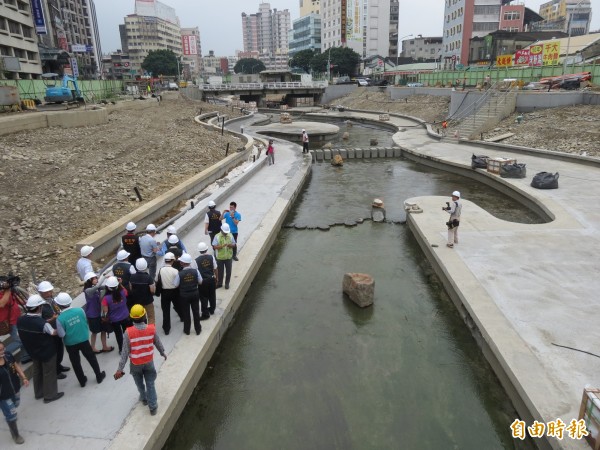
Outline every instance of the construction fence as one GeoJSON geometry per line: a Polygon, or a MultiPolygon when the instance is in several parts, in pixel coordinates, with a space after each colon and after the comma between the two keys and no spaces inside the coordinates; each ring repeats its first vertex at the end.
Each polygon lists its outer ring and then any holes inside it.
{"type": "MultiPolygon", "coordinates": [[[[469,70],[439,71],[418,74],[418,81],[427,86],[431,86],[440,85],[445,86],[454,85],[458,82],[461,86],[464,81],[467,86],[483,85],[486,76],[490,76],[491,84],[506,79],[512,79],[521,80],[525,83],[537,81],[543,78],[563,75],[563,66],[520,67],[490,68],[485,67],[479,68],[470,67],[469,70]]],[[[590,64],[588,65],[582,65],[568,66],[564,72],[564,74],[568,74],[584,72],[592,72],[592,82],[596,84],[600,84],[600,65],[596,64],[590,64]]]]}
{"type": "MultiPolygon", "coordinates": [[[[101,100],[113,98],[123,93],[124,89],[123,81],[119,80],[77,80],[79,88],[85,101],[91,103],[97,102],[101,100]]],[[[43,80],[0,80],[0,86],[16,86],[19,91],[20,100],[33,99],[37,99],[43,102],[47,86],[43,80]]],[[[61,80],[57,80],[57,85],[61,84],[61,80]]]]}

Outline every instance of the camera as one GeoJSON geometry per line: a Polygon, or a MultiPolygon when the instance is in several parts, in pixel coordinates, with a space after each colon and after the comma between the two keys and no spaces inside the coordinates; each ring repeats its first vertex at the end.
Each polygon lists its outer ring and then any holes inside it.
{"type": "Polygon", "coordinates": [[[20,277],[16,276],[11,272],[9,272],[8,276],[0,276],[0,289],[4,290],[9,289],[13,289],[20,285],[20,277]]]}
{"type": "Polygon", "coordinates": [[[443,210],[446,211],[450,211],[451,207],[450,208],[450,203],[448,202],[446,202],[447,207],[446,205],[446,207],[442,207],[443,210]]]}

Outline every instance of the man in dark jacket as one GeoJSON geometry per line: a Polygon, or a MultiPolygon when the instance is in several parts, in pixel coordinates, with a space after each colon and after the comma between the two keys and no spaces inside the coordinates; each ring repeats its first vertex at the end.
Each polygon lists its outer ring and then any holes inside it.
{"type": "Polygon", "coordinates": [[[27,313],[19,318],[17,322],[17,327],[20,339],[31,357],[33,365],[33,379],[35,398],[39,399],[44,398],[44,404],[60,399],[65,393],[58,392],[57,383],[56,360],[56,348],[53,337],[57,333],[47,321],[43,318],[41,309],[45,302],[41,295],[32,295],[26,303],[27,313]]]}
{"type": "Polygon", "coordinates": [[[208,210],[205,216],[205,235],[209,235],[212,244],[215,235],[220,232],[221,226],[221,215],[220,211],[216,210],[216,203],[212,200],[208,202],[208,210]]]}
{"type": "Polygon", "coordinates": [[[178,273],[173,284],[179,287],[180,305],[180,311],[183,318],[184,326],[184,333],[189,336],[191,327],[190,308],[193,316],[194,327],[197,335],[201,334],[200,313],[200,307],[199,303],[200,297],[198,287],[203,281],[198,270],[189,267],[193,260],[189,254],[185,253],[179,259],[183,269],[178,273]]]}
{"type": "Polygon", "coordinates": [[[148,273],[148,264],[145,258],[141,257],[136,262],[136,273],[131,275],[129,285],[129,295],[127,299],[127,305],[130,310],[133,305],[138,304],[144,306],[147,314],[148,324],[155,324],[155,313],[153,301],[154,301],[153,295],[155,292],[155,283],[153,278],[148,273]]]}
{"type": "Polygon", "coordinates": [[[130,254],[128,258],[129,263],[134,264],[141,256],[141,250],[139,242],[139,237],[136,233],[136,224],[130,221],[126,226],[127,233],[121,237],[121,247],[130,254]]]}

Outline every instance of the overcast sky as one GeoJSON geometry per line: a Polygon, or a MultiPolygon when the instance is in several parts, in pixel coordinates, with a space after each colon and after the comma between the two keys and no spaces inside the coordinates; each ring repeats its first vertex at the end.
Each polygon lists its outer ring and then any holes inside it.
{"type": "MultiPolygon", "coordinates": [[[[221,56],[235,55],[235,50],[243,50],[241,18],[241,12],[257,13],[260,0],[219,0],[215,1],[203,0],[162,0],[162,2],[176,9],[182,27],[199,27],[201,35],[201,43],[203,56],[213,49],[216,55],[221,56]]],[[[399,34],[401,38],[406,35],[442,36],[444,0],[400,0],[400,26],[399,34]]],[[[98,21],[103,52],[108,53],[121,48],[118,25],[122,24],[126,15],[134,13],[135,0],[95,0],[98,21]]],[[[299,17],[299,0],[271,0],[271,8],[282,10],[287,8],[290,12],[292,21],[299,17]]],[[[592,30],[600,30],[600,0],[592,0],[592,30]]],[[[539,11],[539,5],[549,0],[525,0],[525,5],[535,11],[539,11]]]]}

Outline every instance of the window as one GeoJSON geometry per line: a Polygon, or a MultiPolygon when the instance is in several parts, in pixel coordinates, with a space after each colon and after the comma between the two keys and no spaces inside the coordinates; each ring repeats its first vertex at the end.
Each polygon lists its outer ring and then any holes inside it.
{"type": "Polygon", "coordinates": [[[477,15],[492,15],[499,16],[500,12],[500,6],[498,5],[475,5],[474,8],[474,14],[477,15]]]}
{"type": "Polygon", "coordinates": [[[32,38],[33,35],[32,30],[31,28],[24,25],[22,25],[22,29],[23,37],[28,38],[32,38]]]}
{"type": "Polygon", "coordinates": [[[9,29],[10,33],[15,34],[21,34],[21,31],[20,24],[16,22],[9,20],[8,21],[9,29]]]}
{"type": "Polygon", "coordinates": [[[520,11],[505,11],[503,16],[504,20],[519,20],[520,18],[520,11]]]}

